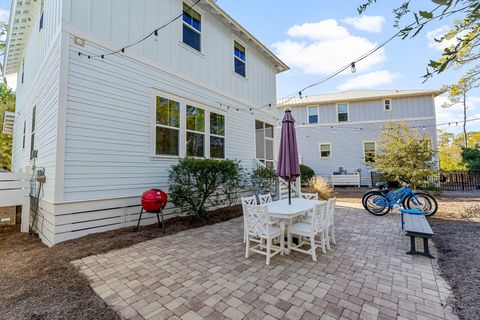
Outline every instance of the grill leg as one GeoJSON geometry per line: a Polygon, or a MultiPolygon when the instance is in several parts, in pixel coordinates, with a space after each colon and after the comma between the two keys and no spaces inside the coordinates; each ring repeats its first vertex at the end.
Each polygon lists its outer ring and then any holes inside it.
{"type": "Polygon", "coordinates": [[[165,227],[164,218],[163,209],[160,211],[161,217],[162,231],[164,235],[165,233],[165,227]]]}
{"type": "Polygon", "coordinates": [[[141,219],[143,212],[143,207],[142,207],[139,217],[136,228],[135,227],[134,231],[138,231],[141,220],[141,219]]]}

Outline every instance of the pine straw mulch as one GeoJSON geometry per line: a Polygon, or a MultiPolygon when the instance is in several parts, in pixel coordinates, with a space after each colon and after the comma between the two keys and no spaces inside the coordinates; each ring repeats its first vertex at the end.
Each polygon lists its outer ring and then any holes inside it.
{"type": "MultiPolygon", "coordinates": [[[[163,236],[157,225],[142,227],[138,232],[132,232],[132,228],[128,228],[92,235],[62,243],[49,248],[43,245],[38,238],[20,233],[18,226],[8,226],[0,227],[0,319],[120,319],[90,287],[87,279],[79,273],[75,267],[70,264],[71,261],[125,247],[159,237],[163,236]]],[[[215,210],[208,220],[196,220],[186,217],[176,217],[166,220],[166,236],[185,230],[226,221],[241,216],[242,212],[241,206],[215,210]]]]}

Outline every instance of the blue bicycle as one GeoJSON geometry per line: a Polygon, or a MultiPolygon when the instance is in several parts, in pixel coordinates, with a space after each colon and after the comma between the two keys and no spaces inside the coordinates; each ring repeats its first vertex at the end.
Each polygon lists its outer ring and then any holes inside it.
{"type": "Polygon", "coordinates": [[[388,183],[384,182],[376,184],[379,190],[371,190],[365,194],[362,200],[362,204],[367,211],[374,215],[380,216],[385,215],[390,212],[394,208],[402,208],[419,210],[425,213],[425,216],[431,216],[435,214],[438,208],[437,201],[430,195],[424,192],[414,191],[409,187],[410,183],[409,179],[400,178],[399,180],[402,185],[399,189],[392,191],[388,188],[388,183]]]}

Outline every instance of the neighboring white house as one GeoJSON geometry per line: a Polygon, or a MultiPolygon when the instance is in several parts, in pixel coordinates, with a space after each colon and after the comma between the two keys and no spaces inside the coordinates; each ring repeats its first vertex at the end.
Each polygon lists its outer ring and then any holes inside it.
{"type": "Polygon", "coordinates": [[[275,111],[265,107],[276,103],[276,75],[289,68],[212,0],[202,0],[191,10],[191,0],[13,0],[5,59],[6,74],[18,74],[16,111],[14,129],[13,168],[18,169],[32,164],[45,169],[46,181],[41,197],[37,229],[42,240],[49,245],[88,234],[133,225],[138,217],[141,192],[153,187],[167,189],[169,168],[181,158],[188,156],[237,159],[247,168],[254,168],[257,160],[273,165],[273,128],[276,123],[275,111]],[[96,57],[117,50],[140,39],[182,12],[184,16],[160,30],[158,34],[119,54],[96,57]],[[33,159],[33,150],[37,151],[37,158],[33,159]]]}
{"type": "Polygon", "coordinates": [[[434,98],[444,92],[436,90],[363,90],[361,91],[351,91],[298,98],[293,99],[284,104],[279,100],[278,111],[279,117],[286,108],[290,108],[296,121],[298,146],[301,163],[309,166],[315,171],[316,175],[329,177],[341,168],[351,174],[360,170],[360,185],[371,186],[371,167],[368,163],[373,161],[373,156],[377,148],[377,140],[386,122],[403,122],[414,128],[427,130],[431,136],[433,145],[436,146],[436,122],[434,98]]]}

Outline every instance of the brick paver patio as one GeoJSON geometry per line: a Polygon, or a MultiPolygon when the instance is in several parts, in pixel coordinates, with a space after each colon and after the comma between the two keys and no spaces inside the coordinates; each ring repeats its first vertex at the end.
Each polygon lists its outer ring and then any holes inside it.
{"type": "Polygon", "coordinates": [[[423,257],[412,257],[405,254],[408,248],[408,241],[399,229],[398,216],[374,217],[361,210],[341,207],[336,209],[336,229],[337,243],[328,254],[319,254],[319,262],[313,262],[309,256],[298,253],[272,258],[271,266],[266,266],[264,257],[256,254],[245,260],[241,218],[156,239],[102,255],[88,257],[74,262],[92,282],[92,286],[96,293],[124,318],[147,319],[331,319],[457,319],[446,302],[450,292],[446,283],[439,275],[435,262],[423,257]]]}

